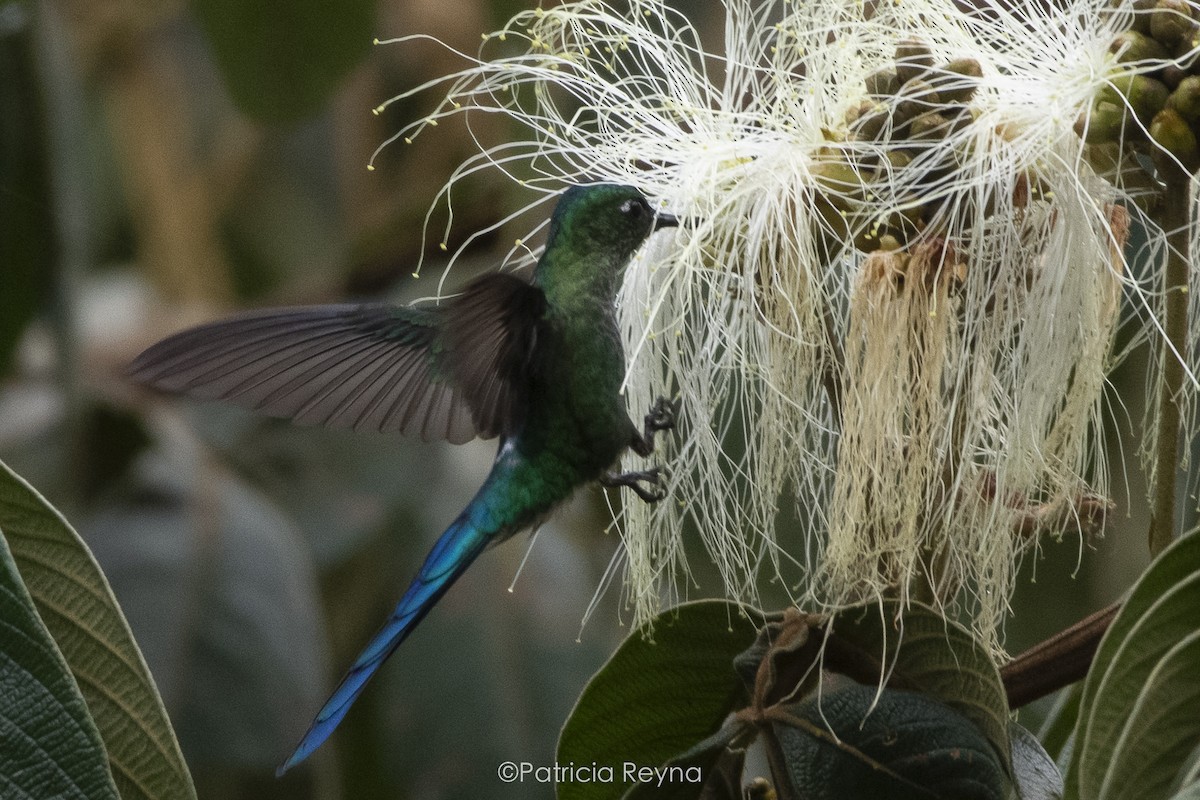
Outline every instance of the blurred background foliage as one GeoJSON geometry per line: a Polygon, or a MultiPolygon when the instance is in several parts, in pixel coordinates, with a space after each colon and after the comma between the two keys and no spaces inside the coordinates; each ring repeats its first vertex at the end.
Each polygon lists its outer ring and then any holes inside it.
{"type": "MultiPolygon", "coordinates": [[[[552,786],[501,785],[494,770],[504,760],[552,764],[558,731],[585,682],[627,632],[615,587],[580,633],[586,610],[620,544],[600,490],[589,490],[542,531],[523,570],[527,539],[517,539],[481,559],[384,670],[330,743],[309,764],[278,782],[273,775],[348,662],[390,609],[428,548],[482,480],[494,449],[490,442],[457,447],[299,427],[233,410],[150,395],[125,381],[123,367],[144,347],[179,328],[245,307],[383,296],[401,302],[435,293],[444,254],[421,234],[425,213],[452,170],[484,142],[504,141],[505,121],[476,114],[471,129],[446,125],[384,151],[373,172],[364,167],[378,143],[439,100],[432,94],[371,114],[382,100],[461,66],[459,58],[428,42],[372,47],[372,39],[427,32],[467,54],[520,6],[513,0],[292,0],[0,0],[0,456],[74,521],[105,569],[155,675],[203,798],[488,798],[552,796],[552,786]],[[423,247],[429,250],[420,280],[410,276],[423,247]]],[[[1013,653],[1117,598],[1146,564],[1144,497],[1136,458],[1143,355],[1135,354],[1114,378],[1111,421],[1118,507],[1103,541],[1050,543],[1024,567],[1007,639],[1013,653]]],[[[449,249],[516,207],[516,186],[497,172],[471,177],[457,188],[449,249]]],[[[450,275],[449,289],[497,263],[523,229],[503,228],[475,242],[450,275]]],[[[700,28],[719,38],[722,12],[713,2],[680,4],[700,28]]],[[[686,594],[716,596],[720,587],[701,569],[686,594]]],[[[1036,708],[1021,721],[1036,728],[1036,708]]]]}

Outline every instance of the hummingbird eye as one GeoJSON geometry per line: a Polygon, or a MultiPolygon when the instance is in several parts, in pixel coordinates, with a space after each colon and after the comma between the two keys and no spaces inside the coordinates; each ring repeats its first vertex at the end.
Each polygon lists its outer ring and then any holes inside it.
{"type": "Polygon", "coordinates": [[[633,219],[639,219],[646,215],[649,209],[645,202],[639,199],[628,199],[621,203],[619,207],[621,213],[633,219]]]}

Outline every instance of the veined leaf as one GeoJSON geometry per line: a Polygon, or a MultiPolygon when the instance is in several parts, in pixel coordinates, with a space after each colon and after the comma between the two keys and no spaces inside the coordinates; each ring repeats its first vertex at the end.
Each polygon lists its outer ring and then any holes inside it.
{"type": "Polygon", "coordinates": [[[29,593],[22,582],[4,536],[0,535],[0,686],[3,699],[0,712],[0,795],[15,800],[55,797],[64,800],[118,800],[117,789],[110,774],[105,749],[83,699],[60,652],[39,617],[29,593]]]}
{"type": "Polygon", "coordinates": [[[946,704],[924,693],[847,683],[772,712],[772,734],[767,743],[777,788],[786,775],[792,792],[780,791],[780,797],[795,797],[810,800],[837,800],[841,798],[888,798],[892,800],[1004,800],[1010,783],[998,753],[976,724],[946,704]]]}
{"type": "Polygon", "coordinates": [[[833,624],[833,636],[859,649],[857,663],[871,656],[878,670],[874,675],[857,674],[851,676],[865,683],[879,680],[886,670],[889,687],[918,690],[944,702],[978,726],[1007,764],[1011,758],[1008,734],[1008,707],[999,671],[988,653],[970,632],[924,605],[914,603],[901,613],[896,603],[885,603],[882,607],[874,604],[839,614],[833,624]]]}
{"type": "Polygon", "coordinates": [[[1181,538],[1164,551],[1139,580],[1100,645],[1084,687],[1082,707],[1075,733],[1075,749],[1068,771],[1066,797],[1097,799],[1134,798],[1149,800],[1169,797],[1181,762],[1200,742],[1200,681],[1200,623],[1195,610],[1200,607],[1200,533],[1181,538]]]}
{"type": "Polygon", "coordinates": [[[107,750],[113,778],[124,800],[179,800],[195,797],[195,790],[157,690],[105,578],[88,549],[64,518],[35,490],[0,461],[0,528],[9,543],[14,561],[40,615],[71,670],[107,750]]]}
{"type": "Polygon", "coordinates": [[[733,658],[753,643],[760,620],[748,618],[739,606],[725,601],[705,601],[681,605],[662,614],[653,623],[653,638],[646,638],[646,630],[634,631],[588,684],[563,729],[558,746],[557,763],[592,764],[614,768],[614,780],[588,783],[564,782],[556,787],[560,800],[596,800],[621,798],[634,783],[622,779],[625,763],[651,768],[663,765],[717,732],[743,689],[733,667],[733,658]]]}

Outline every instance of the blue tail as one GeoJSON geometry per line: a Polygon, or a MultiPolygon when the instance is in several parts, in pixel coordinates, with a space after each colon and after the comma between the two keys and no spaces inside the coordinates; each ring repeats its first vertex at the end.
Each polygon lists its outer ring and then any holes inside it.
{"type": "Polygon", "coordinates": [[[277,777],[304,760],[330,736],[372,676],[480,553],[498,531],[483,531],[479,517],[487,517],[481,492],[440,537],[426,558],[419,572],[381,630],[372,638],[316,717],[294,752],[277,770],[277,777]]]}

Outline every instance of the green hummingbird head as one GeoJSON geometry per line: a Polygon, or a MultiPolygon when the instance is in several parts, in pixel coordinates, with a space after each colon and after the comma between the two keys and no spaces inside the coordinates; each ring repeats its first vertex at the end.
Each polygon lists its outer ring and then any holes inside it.
{"type": "Polygon", "coordinates": [[[614,184],[598,184],[572,187],[563,194],[551,218],[546,250],[564,248],[579,254],[586,252],[606,255],[623,266],[651,233],[661,228],[678,225],[678,220],[672,215],[656,211],[639,190],[631,186],[614,184]]]}

